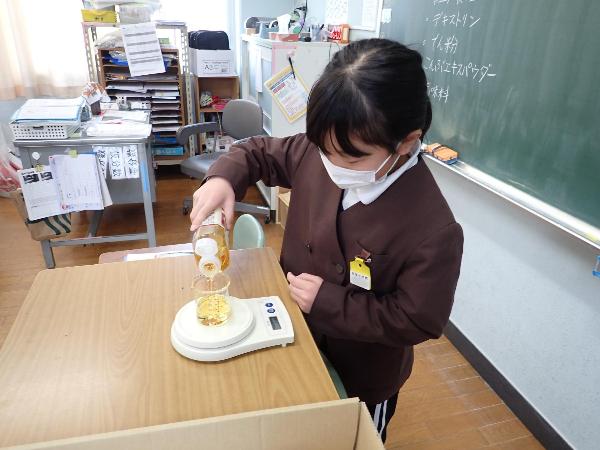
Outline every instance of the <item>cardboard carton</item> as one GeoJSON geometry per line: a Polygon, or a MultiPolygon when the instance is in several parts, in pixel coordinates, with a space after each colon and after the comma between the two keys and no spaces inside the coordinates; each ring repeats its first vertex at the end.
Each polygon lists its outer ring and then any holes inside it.
{"type": "Polygon", "coordinates": [[[233,50],[201,50],[190,48],[190,56],[192,72],[195,75],[199,77],[212,77],[231,76],[236,75],[235,60],[233,50]]]}
{"type": "Polygon", "coordinates": [[[279,222],[284,229],[287,221],[287,216],[290,202],[291,192],[287,192],[279,194],[278,205],[278,224],[279,222]]]}
{"type": "Polygon", "coordinates": [[[12,449],[101,450],[123,449],[134,450],[155,450],[172,449],[185,450],[200,449],[223,450],[229,449],[262,450],[320,449],[327,450],[384,450],[383,446],[365,404],[355,398],[253,412],[128,430],[14,447],[12,449]]]}

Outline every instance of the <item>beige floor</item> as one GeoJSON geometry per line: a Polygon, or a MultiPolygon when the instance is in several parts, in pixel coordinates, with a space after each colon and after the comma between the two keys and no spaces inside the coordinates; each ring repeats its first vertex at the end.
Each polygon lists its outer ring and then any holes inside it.
{"type": "MultiPolygon", "coordinates": [[[[400,393],[397,411],[388,428],[387,449],[538,449],[543,448],[445,337],[439,340],[427,342],[416,347],[415,366],[411,377],[400,393]]],[[[0,197],[0,313],[0,347],[4,341],[37,272],[45,268],[38,243],[31,240],[25,227],[21,222],[10,200],[0,197]]],[[[198,183],[161,168],[158,179],[158,200],[155,206],[155,216],[158,246],[190,241],[189,219],[181,214],[181,202],[184,196],[189,195],[198,183]]],[[[82,247],[66,247],[54,249],[58,267],[97,263],[100,253],[131,248],[146,247],[145,242],[128,242],[82,247]]],[[[123,233],[142,230],[144,221],[143,208],[138,205],[108,208],[99,232],[123,233]]],[[[265,225],[267,244],[280,252],[283,231],[277,224],[265,225]]],[[[73,215],[74,235],[84,235],[88,221],[85,213],[73,215]]],[[[259,202],[260,198],[256,190],[251,190],[246,200],[259,202]]]]}

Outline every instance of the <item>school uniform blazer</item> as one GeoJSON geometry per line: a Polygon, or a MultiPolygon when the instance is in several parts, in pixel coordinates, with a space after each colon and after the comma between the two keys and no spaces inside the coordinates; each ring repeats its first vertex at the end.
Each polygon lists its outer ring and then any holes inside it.
{"type": "Polygon", "coordinates": [[[324,279],[311,311],[305,317],[318,346],[328,357],[338,372],[350,396],[357,396],[367,403],[381,402],[395,394],[410,375],[413,362],[413,346],[426,340],[439,337],[449,318],[461,264],[463,235],[429,170],[422,159],[389,187],[379,198],[369,205],[359,203],[344,211],[341,207],[342,191],[331,181],[320,158],[318,149],[303,133],[285,138],[254,137],[235,145],[213,164],[206,177],[220,176],[230,181],[238,201],[243,199],[247,187],[262,179],[267,186],[284,186],[292,190],[280,261],[285,272],[314,274],[324,279]],[[368,291],[349,283],[349,262],[364,251],[370,253],[371,263],[372,289],[368,291]]]}

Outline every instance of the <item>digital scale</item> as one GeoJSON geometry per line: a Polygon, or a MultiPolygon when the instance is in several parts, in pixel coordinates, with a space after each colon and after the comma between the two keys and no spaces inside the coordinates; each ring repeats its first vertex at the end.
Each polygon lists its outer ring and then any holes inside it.
{"type": "Polygon", "coordinates": [[[175,350],[182,355],[188,358],[199,361],[220,361],[253,351],[278,345],[285,346],[294,342],[294,334],[291,320],[285,307],[279,297],[273,296],[241,300],[234,297],[228,297],[231,308],[231,315],[226,322],[218,326],[206,326],[199,323],[196,312],[197,304],[194,300],[187,303],[177,313],[171,329],[171,342],[175,350]]]}

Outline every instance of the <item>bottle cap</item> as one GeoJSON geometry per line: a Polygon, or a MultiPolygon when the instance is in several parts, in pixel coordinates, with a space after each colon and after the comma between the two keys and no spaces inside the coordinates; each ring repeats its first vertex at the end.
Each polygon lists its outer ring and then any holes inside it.
{"type": "Polygon", "coordinates": [[[219,258],[213,255],[203,256],[202,257],[199,263],[199,269],[202,274],[206,276],[211,277],[217,273],[221,271],[221,262],[219,258]]]}
{"type": "Polygon", "coordinates": [[[205,256],[216,255],[218,252],[218,247],[217,243],[214,239],[208,238],[201,238],[196,241],[195,248],[194,250],[197,255],[201,256],[205,256]]]}

